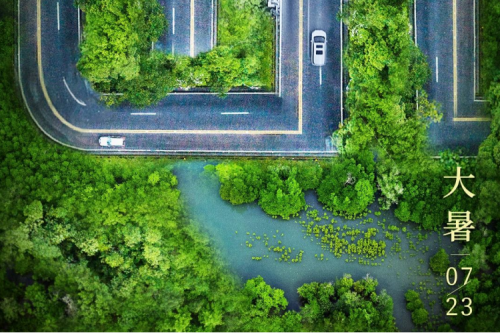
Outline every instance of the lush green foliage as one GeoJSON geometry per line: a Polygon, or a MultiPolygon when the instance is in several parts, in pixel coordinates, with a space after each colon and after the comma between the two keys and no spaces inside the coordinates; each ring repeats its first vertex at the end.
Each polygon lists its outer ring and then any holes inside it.
{"type": "Polygon", "coordinates": [[[234,163],[228,164],[217,164],[216,170],[221,184],[220,193],[222,199],[230,202],[235,205],[253,202],[259,198],[259,193],[263,185],[263,171],[256,163],[242,163],[238,164],[234,163]]]}
{"type": "MultiPolygon", "coordinates": [[[[254,331],[287,331],[322,330],[323,326],[316,327],[307,312],[285,311],[287,303],[282,290],[274,289],[259,277],[248,280],[241,289],[207,249],[211,246],[185,214],[176,187],[177,181],[166,161],[154,159],[101,158],[80,153],[49,142],[28,121],[13,90],[13,68],[14,20],[3,18],[0,23],[0,195],[2,202],[0,209],[0,326],[7,331],[254,331]]],[[[372,289],[369,300],[365,297],[347,296],[338,300],[357,300],[351,311],[345,304],[341,311],[359,331],[388,326],[393,331],[392,299],[383,292],[378,297],[372,289]],[[359,322],[356,317],[366,312],[357,309],[359,305],[369,313],[370,320],[359,322]]],[[[309,187],[314,178],[302,185],[309,187]]],[[[0,7],[1,14],[10,12],[0,7]]]]}
{"type": "MultiPolygon", "coordinates": [[[[287,162],[245,161],[220,163],[215,169],[221,184],[220,190],[221,198],[229,201],[235,205],[252,202],[256,200],[265,212],[272,216],[278,216],[287,219],[301,211],[306,206],[303,191],[316,188],[320,181],[323,170],[319,164],[314,162],[299,162],[295,163],[287,162]]],[[[213,166],[206,166],[207,171],[213,170],[213,166]]]]}
{"type": "Polygon", "coordinates": [[[208,242],[188,220],[183,211],[174,177],[165,162],[145,159],[99,158],[75,152],[49,142],[36,131],[23,112],[13,90],[13,70],[14,21],[4,19],[0,24],[0,87],[0,174],[0,194],[2,198],[0,238],[2,245],[0,252],[0,310],[0,325],[5,329],[19,331],[56,330],[115,331],[188,330],[238,329],[242,324],[242,294],[233,279],[225,273],[207,250],[208,242]]]}
{"type": "Polygon", "coordinates": [[[489,95],[490,99],[490,108],[493,119],[491,127],[492,129],[491,133],[488,137],[482,144],[479,149],[477,165],[477,175],[481,183],[479,187],[478,199],[479,203],[479,208],[476,212],[477,218],[487,224],[491,223],[494,219],[496,221],[500,220],[500,212],[498,208],[500,203],[500,83],[493,83],[490,89],[489,95]]]}
{"type": "Polygon", "coordinates": [[[380,197],[377,199],[381,210],[388,210],[393,205],[399,205],[399,199],[404,192],[401,174],[399,168],[393,160],[383,159],[376,164],[377,176],[377,185],[380,192],[380,197]]]}
{"type": "Polygon", "coordinates": [[[218,30],[219,44],[212,50],[193,58],[182,56],[176,56],[152,49],[152,45],[166,32],[167,23],[163,13],[164,9],[157,0],[77,0],[86,14],[84,30],[84,39],[81,45],[81,57],[78,63],[78,67],[84,77],[88,79],[96,90],[107,94],[102,97],[110,105],[128,101],[137,106],[145,106],[158,102],[175,88],[210,87],[215,91],[224,94],[233,87],[261,87],[267,89],[272,88],[274,80],[273,66],[274,60],[274,20],[265,8],[263,0],[249,1],[224,0],[220,2],[219,25],[218,30]]]}
{"type": "Polygon", "coordinates": [[[297,290],[303,304],[301,313],[307,326],[308,330],[318,330],[326,332],[353,331],[396,331],[394,319],[392,315],[393,305],[392,298],[383,290],[378,296],[375,292],[378,282],[369,276],[355,282],[350,275],[346,275],[333,283],[315,283],[305,284],[297,290]]]}
{"type": "MultiPolygon", "coordinates": [[[[284,296],[284,292],[282,290],[272,288],[264,282],[263,278],[260,276],[252,280],[248,280],[243,291],[244,294],[249,301],[247,305],[248,309],[246,315],[249,319],[245,326],[244,331],[251,330],[263,331],[273,327],[276,329],[279,327],[279,316],[283,314],[288,304],[288,303],[284,296]]],[[[298,320],[300,323],[300,316],[298,320]]]]}
{"type": "Polygon", "coordinates": [[[222,47],[227,46],[230,50],[229,58],[230,57],[238,61],[240,69],[236,74],[235,81],[232,82],[233,86],[248,86],[263,87],[270,90],[274,84],[274,63],[274,39],[275,33],[274,20],[271,19],[269,11],[266,7],[268,2],[264,0],[219,0],[218,27],[218,44],[222,47]]]}
{"type": "MultiPolygon", "coordinates": [[[[218,164],[215,169],[221,183],[220,193],[223,200],[227,200],[234,204],[248,203],[256,200],[265,212],[272,216],[278,216],[287,219],[301,211],[305,207],[304,190],[317,189],[319,201],[335,213],[353,218],[365,212],[368,205],[374,201],[375,188],[374,183],[374,162],[372,153],[367,152],[354,158],[332,159],[330,164],[321,165],[315,162],[295,162],[243,161],[218,164]]],[[[213,170],[214,166],[206,166],[207,171],[213,170]]]]}
{"type": "Polygon", "coordinates": [[[434,104],[427,102],[426,92],[421,92],[419,99],[414,95],[416,90],[421,90],[430,73],[423,55],[413,43],[408,32],[408,1],[374,0],[357,0],[348,2],[343,19],[349,28],[349,44],[345,58],[350,78],[346,104],[349,111],[347,122],[334,134],[334,142],[341,152],[357,153],[371,147],[375,147],[397,161],[405,160],[409,162],[420,159],[426,144],[426,128],[430,121],[438,121],[440,117],[434,104]]]}
{"type": "MultiPolygon", "coordinates": [[[[500,133],[500,84],[492,83],[488,95],[490,99],[490,107],[493,119],[491,124],[492,132],[480,147],[476,167],[476,185],[474,191],[477,195],[475,210],[471,210],[475,228],[471,233],[471,240],[466,243],[462,252],[468,254],[459,262],[459,267],[471,267],[472,271],[470,279],[466,286],[460,289],[457,294],[451,296],[457,298],[457,305],[453,312],[458,314],[450,318],[452,324],[464,331],[497,331],[500,326],[500,318],[498,314],[500,307],[500,287],[497,283],[500,279],[500,232],[497,225],[500,220],[500,216],[498,212],[500,175],[500,161],[498,157],[500,133]],[[473,313],[469,316],[462,316],[461,311],[469,312],[460,301],[468,296],[472,301],[473,313]]],[[[453,302],[446,302],[448,297],[443,297],[443,306],[447,311],[453,302]]]]}
{"type": "Polygon", "coordinates": [[[409,290],[405,295],[407,303],[407,309],[411,311],[412,315],[412,320],[416,326],[421,326],[429,321],[429,316],[428,312],[424,307],[424,305],[420,298],[419,294],[413,290],[409,290]]]}
{"type": "MultiPolygon", "coordinates": [[[[444,176],[456,176],[457,172],[457,166],[462,166],[461,175],[464,176],[474,173],[475,165],[475,160],[460,159],[458,154],[446,151],[440,154],[440,160],[432,160],[430,159],[422,160],[420,166],[416,167],[413,171],[408,170],[401,175],[397,176],[403,185],[403,192],[399,199],[399,204],[395,210],[395,214],[402,222],[411,221],[417,223],[427,230],[441,230],[440,227],[448,221],[447,211],[465,211],[474,206],[475,200],[468,197],[460,187],[451,195],[446,198],[442,198],[448,194],[453,187],[455,179],[445,179],[444,176]]],[[[473,180],[464,179],[463,183],[469,190],[473,190],[473,180]]]]}
{"type": "Polygon", "coordinates": [[[435,273],[444,274],[450,266],[450,262],[449,257],[445,250],[442,247],[435,255],[430,258],[429,265],[430,267],[435,273]]]}
{"type": "MultiPolygon", "coordinates": [[[[408,31],[410,23],[408,11],[410,1],[375,0],[355,0],[349,2],[343,16],[343,21],[349,26],[349,45],[345,56],[350,78],[346,105],[349,111],[349,117],[346,122],[333,136],[333,141],[342,154],[349,156],[358,154],[369,149],[374,149],[377,156],[377,186],[380,191],[379,203],[382,209],[389,209],[392,205],[396,205],[396,216],[402,220],[417,222],[427,229],[436,229],[445,222],[444,207],[454,206],[451,199],[442,202],[442,193],[446,187],[442,178],[448,170],[443,167],[442,163],[430,161],[426,153],[427,143],[427,129],[430,123],[439,121],[442,115],[438,111],[437,105],[428,101],[426,92],[422,89],[430,74],[425,57],[414,44],[408,31]]],[[[364,205],[373,194],[365,188],[361,201],[364,205]]]]}
{"type": "Polygon", "coordinates": [[[480,70],[479,85],[479,93],[483,96],[487,94],[489,88],[491,83],[496,80],[500,80],[500,50],[499,46],[500,38],[500,32],[498,28],[498,23],[500,20],[500,5],[497,1],[485,0],[479,0],[479,53],[480,70]]]}
{"type": "Polygon", "coordinates": [[[138,1],[126,0],[78,0],[77,2],[82,8],[86,15],[84,34],[84,38],[80,46],[81,50],[81,56],[77,66],[83,76],[89,80],[97,91],[105,93],[120,93],[124,95],[115,95],[103,96],[109,105],[127,100],[134,104],[142,106],[157,102],[175,87],[176,83],[174,74],[175,64],[174,58],[160,52],[151,51],[151,44],[157,41],[166,29],[167,25],[163,12],[163,7],[155,0],[142,0],[138,1]]]}
{"type": "Polygon", "coordinates": [[[374,162],[372,153],[366,153],[357,157],[357,160],[353,158],[342,158],[333,160],[330,170],[326,174],[317,191],[319,201],[336,214],[343,215],[353,218],[365,212],[368,205],[374,201],[375,186],[374,181],[374,162]]]}
{"type": "Polygon", "coordinates": [[[302,210],[305,205],[305,200],[303,191],[296,179],[297,169],[293,167],[291,168],[287,166],[268,166],[266,185],[262,190],[260,195],[259,204],[266,213],[273,216],[281,216],[282,218],[286,218],[297,213],[302,210]]]}

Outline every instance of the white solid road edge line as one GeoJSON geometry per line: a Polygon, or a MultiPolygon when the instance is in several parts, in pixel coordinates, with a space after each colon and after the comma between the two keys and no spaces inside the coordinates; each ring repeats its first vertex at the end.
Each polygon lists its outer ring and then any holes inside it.
{"type": "Polygon", "coordinates": [[[190,7],[190,55],[193,59],[195,55],[195,28],[195,1],[191,0],[190,7]]]}
{"type": "Polygon", "coordinates": [[[415,45],[418,46],[418,41],[417,24],[417,0],[415,0],[414,3],[414,31],[415,45]]]}
{"type": "Polygon", "coordinates": [[[79,104],[83,106],[86,106],[86,104],[78,99],[77,99],[73,93],[70,89],[64,77],[63,76],[63,80],[64,84],[66,87],[68,91],[74,100],[79,104]]]}
{"type": "Polygon", "coordinates": [[[175,35],[175,8],[172,8],[172,34],[175,35]]]}
{"type": "Polygon", "coordinates": [[[322,67],[319,67],[319,85],[322,86],[322,67]]]}
{"type": "Polygon", "coordinates": [[[78,35],[78,40],[80,44],[81,42],[81,33],[80,20],[80,16],[81,12],[79,11],[81,11],[79,5],[77,8],[77,13],[78,35]]]}
{"type": "MultiPolygon", "coordinates": [[[[341,19],[340,21],[340,48],[341,52],[340,57],[340,64],[341,68],[340,75],[340,106],[341,120],[341,124],[345,123],[344,122],[344,117],[343,96],[343,23],[341,19]]],[[[343,14],[343,0],[340,0],[340,13],[343,14]]]]}
{"type": "Polygon", "coordinates": [[[227,150],[228,151],[220,150],[178,150],[156,149],[104,149],[100,148],[84,149],[73,147],[73,148],[84,151],[101,152],[133,152],[138,153],[142,152],[147,153],[156,153],[195,154],[221,154],[221,156],[225,156],[232,154],[236,156],[244,154],[252,154],[253,157],[256,154],[265,154],[269,156],[276,155],[280,157],[279,155],[287,157],[299,157],[303,156],[313,158],[321,158],[317,156],[312,156],[312,154],[327,154],[327,156],[340,154],[337,150],[325,151],[249,151],[227,150]]]}
{"type": "Polygon", "coordinates": [[[221,115],[247,115],[250,113],[248,112],[221,112],[221,115]]]}
{"type": "Polygon", "coordinates": [[[436,69],[436,81],[438,84],[439,80],[439,59],[436,55],[436,65],[435,63],[436,69]]]}
{"type": "Polygon", "coordinates": [[[279,64],[278,63],[279,69],[279,73],[278,92],[278,96],[281,97],[282,95],[282,54],[283,56],[282,49],[282,40],[283,26],[283,21],[281,17],[281,12],[284,12],[283,7],[283,3],[284,2],[280,1],[280,8],[279,29],[279,60],[278,58],[279,64]]]}
{"type": "Polygon", "coordinates": [[[147,112],[145,113],[131,113],[131,115],[136,116],[136,115],[139,116],[153,116],[157,114],[158,113],[149,112],[149,113],[147,112]]]}
{"type": "Polygon", "coordinates": [[[60,9],[59,2],[57,2],[57,23],[58,31],[60,31],[60,9]]]}
{"type": "Polygon", "coordinates": [[[211,48],[212,50],[214,47],[214,0],[212,0],[211,3],[211,34],[210,38],[211,48]]]}

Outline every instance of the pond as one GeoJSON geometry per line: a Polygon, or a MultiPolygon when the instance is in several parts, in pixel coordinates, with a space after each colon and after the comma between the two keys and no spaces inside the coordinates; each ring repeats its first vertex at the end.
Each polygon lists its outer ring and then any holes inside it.
{"type": "MultiPolygon", "coordinates": [[[[210,162],[195,161],[175,163],[173,170],[179,181],[179,187],[191,217],[198,222],[207,233],[232,272],[241,278],[242,282],[260,275],[272,287],[284,290],[290,309],[299,310],[300,305],[297,290],[303,283],[333,281],[348,273],[356,280],[363,278],[368,274],[379,281],[377,289],[378,294],[383,288],[392,296],[397,327],[402,331],[410,331],[414,329],[410,313],[406,308],[404,293],[410,289],[421,289],[421,296],[430,314],[442,318],[438,296],[440,292],[450,292],[453,288],[446,285],[444,276],[437,276],[431,273],[428,266],[428,260],[440,247],[444,247],[449,254],[459,252],[459,246],[441,233],[419,231],[413,223],[403,223],[393,216],[392,211],[382,211],[380,217],[373,214],[378,211],[376,203],[369,208],[373,212],[362,219],[354,220],[345,220],[339,217],[333,217],[337,222],[332,226],[365,231],[369,228],[377,228],[380,232],[373,238],[387,242],[386,257],[370,260],[368,264],[359,264],[359,256],[354,262],[347,260],[349,256],[345,253],[338,259],[328,248],[322,249],[320,241],[313,235],[307,235],[301,221],[308,223],[314,220],[302,212],[299,217],[288,220],[274,219],[264,213],[256,203],[234,206],[220,198],[218,181],[204,174],[203,167],[210,162]],[[292,249],[292,253],[288,261],[280,261],[282,253],[277,253],[267,248],[278,246],[292,249]],[[397,226],[400,230],[392,232],[394,240],[387,239],[381,224],[397,226]],[[400,240],[401,252],[391,250],[398,236],[400,240]],[[292,263],[290,259],[297,258],[301,249],[303,253],[301,262],[292,263]],[[418,233],[428,238],[419,241],[418,233]],[[432,300],[436,304],[430,309],[428,305],[432,300]],[[370,217],[374,222],[362,224],[370,217]],[[261,257],[261,260],[252,260],[252,257],[261,257]]],[[[308,211],[317,210],[320,218],[327,212],[328,219],[321,219],[320,225],[331,224],[331,213],[324,211],[314,192],[306,192],[306,202],[310,207],[308,211]]],[[[451,264],[456,266],[458,256],[450,256],[451,264]]],[[[209,161],[215,165],[217,161],[209,161]]]]}

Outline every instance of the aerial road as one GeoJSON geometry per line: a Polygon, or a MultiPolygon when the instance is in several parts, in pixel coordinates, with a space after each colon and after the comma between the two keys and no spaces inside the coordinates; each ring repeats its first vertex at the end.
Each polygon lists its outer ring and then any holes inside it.
{"type": "MultiPolygon", "coordinates": [[[[79,43],[82,38],[82,12],[69,0],[48,3],[38,0],[21,0],[19,14],[18,74],[22,93],[31,115],[42,130],[54,140],[75,148],[94,152],[191,154],[231,154],[300,155],[305,154],[330,155],[335,153],[327,139],[341,122],[341,60],[340,22],[335,19],[341,2],[299,0],[287,1],[282,4],[279,32],[279,84],[275,92],[237,93],[221,98],[213,94],[199,93],[173,93],[156,105],[142,109],[135,109],[129,106],[109,108],[99,101],[99,96],[80,75],[76,67],[79,55],[79,43]],[[326,30],[328,37],[328,55],[326,64],[320,69],[310,64],[310,33],[316,29],[326,30]],[[104,135],[126,135],[126,147],[118,149],[100,148],[98,138],[104,135]]],[[[162,2],[170,26],[164,37],[154,47],[170,52],[193,55],[210,49],[215,43],[213,5],[212,0],[171,0],[162,2]]]]}
{"type": "MultiPolygon", "coordinates": [[[[198,154],[328,156],[337,154],[328,137],[348,115],[344,113],[343,94],[346,83],[343,79],[342,45],[346,29],[336,18],[343,1],[315,0],[291,0],[282,2],[276,38],[277,59],[275,92],[230,93],[226,98],[200,91],[174,92],[156,105],[141,109],[125,105],[109,108],[100,101],[100,97],[81,76],[76,67],[80,52],[79,45],[83,37],[83,14],[72,0],[49,2],[38,0],[20,0],[17,66],[21,91],[29,112],[42,131],[55,141],[74,148],[97,153],[137,154],[198,154]],[[325,66],[312,66],[311,61],[311,33],[316,30],[325,31],[328,40],[325,66]],[[126,147],[108,148],[99,146],[99,137],[108,135],[126,136],[126,147]]],[[[430,141],[437,149],[465,147],[474,153],[489,131],[489,119],[485,114],[486,103],[476,94],[476,53],[477,43],[474,1],[466,2],[455,0],[416,0],[414,6],[414,40],[426,55],[433,74],[426,88],[430,98],[441,104],[444,115],[442,123],[430,125],[430,141]]],[[[210,50],[217,42],[217,0],[161,0],[169,26],[162,38],[151,47],[165,52],[193,56],[210,50]]]]}
{"type": "Polygon", "coordinates": [[[490,132],[490,118],[485,114],[486,108],[486,102],[476,95],[477,70],[475,52],[478,46],[478,40],[476,32],[476,0],[467,1],[451,0],[415,0],[414,5],[414,14],[415,20],[414,39],[427,58],[432,74],[427,86],[430,99],[438,101],[442,105],[443,118],[441,123],[431,125],[429,136],[434,146],[439,149],[465,147],[472,154],[476,153],[480,144],[490,132]]]}

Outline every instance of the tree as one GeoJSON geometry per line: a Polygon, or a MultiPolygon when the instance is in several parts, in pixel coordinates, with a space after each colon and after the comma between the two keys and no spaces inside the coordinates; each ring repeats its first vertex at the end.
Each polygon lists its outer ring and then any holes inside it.
{"type": "Polygon", "coordinates": [[[413,290],[409,290],[405,293],[405,297],[407,302],[407,308],[412,314],[412,320],[415,325],[418,326],[428,322],[428,313],[424,306],[423,302],[422,302],[418,293],[413,290]]]}
{"type": "Polygon", "coordinates": [[[442,247],[435,255],[430,258],[429,265],[432,270],[436,273],[440,274],[444,274],[446,271],[450,266],[450,262],[449,257],[445,250],[442,247]]]}
{"type": "Polygon", "coordinates": [[[393,162],[391,165],[387,165],[381,161],[377,164],[377,187],[381,192],[381,196],[378,200],[381,210],[388,210],[393,204],[398,205],[400,196],[403,194],[404,190],[403,185],[401,181],[400,172],[397,166],[393,162]]]}
{"type": "Polygon", "coordinates": [[[353,158],[341,158],[343,159],[333,161],[330,171],[326,175],[317,190],[318,196],[318,200],[324,204],[329,209],[337,213],[352,217],[362,214],[366,209],[368,205],[374,201],[374,176],[373,171],[367,172],[371,167],[366,168],[362,165],[357,163],[353,158]]]}
{"type": "MultiPolygon", "coordinates": [[[[409,22],[407,1],[381,0],[374,1],[366,0],[349,1],[342,15],[343,22],[349,27],[349,44],[345,57],[345,62],[349,70],[349,88],[346,94],[346,106],[349,110],[349,117],[332,136],[334,144],[341,154],[354,154],[369,149],[375,149],[381,154],[394,161],[400,172],[405,172],[400,163],[416,166],[424,158],[427,145],[426,131],[430,123],[439,121],[441,117],[438,106],[433,102],[429,102],[423,87],[430,75],[430,70],[422,53],[411,39],[408,33],[409,22]]],[[[389,168],[380,180],[385,192],[382,201],[384,207],[390,206],[401,193],[398,184],[393,182],[389,168]]]]}
{"type": "Polygon", "coordinates": [[[333,302],[335,294],[335,289],[332,283],[321,283],[314,282],[302,285],[297,291],[303,305],[301,312],[303,315],[311,324],[318,320],[322,320],[331,314],[333,309],[333,302]]]}
{"type": "Polygon", "coordinates": [[[121,0],[100,0],[95,2],[87,1],[80,1],[86,14],[85,37],[81,44],[82,55],[78,63],[78,67],[82,74],[94,84],[100,87],[112,87],[113,83],[121,80],[130,81],[140,75],[140,62],[146,48],[150,48],[151,42],[157,41],[167,26],[162,9],[156,0],[143,0],[139,1],[121,0]]]}
{"type": "Polygon", "coordinates": [[[253,202],[259,198],[260,191],[263,186],[263,173],[260,167],[255,163],[225,163],[216,165],[216,171],[221,183],[220,193],[223,200],[227,200],[235,205],[253,202]]]}
{"type": "Polygon", "coordinates": [[[415,325],[420,326],[428,322],[429,318],[428,313],[428,311],[423,308],[419,308],[412,312],[412,321],[413,321],[415,325]]]}
{"type": "Polygon", "coordinates": [[[250,309],[250,313],[260,316],[263,316],[275,314],[280,314],[288,305],[288,303],[284,296],[284,292],[282,290],[273,288],[266,283],[262,277],[258,276],[257,278],[251,279],[246,282],[244,290],[244,293],[249,296],[253,304],[250,309]]]}
{"type": "Polygon", "coordinates": [[[368,277],[355,282],[350,275],[346,274],[343,278],[337,280],[333,283],[315,283],[305,284],[298,289],[301,301],[301,314],[308,330],[331,331],[391,331],[396,329],[393,315],[393,303],[391,298],[384,290],[377,296],[375,289],[378,284],[377,280],[368,277]]]}
{"type": "Polygon", "coordinates": [[[464,253],[468,253],[469,255],[462,258],[459,264],[459,267],[471,267],[473,271],[477,272],[481,270],[485,270],[489,269],[488,260],[488,256],[486,253],[486,245],[476,243],[471,246],[466,246],[463,251],[464,253]]]}
{"type": "Polygon", "coordinates": [[[296,179],[297,171],[295,167],[291,168],[287,166],[269,166],[266,181],[266,187],[261,190],[260,195],[259,204],[266,213],[273,216],[280,216],[285,219],[286,219],[302,210],[305,205],[305,201],[304,194],[299,184],[296,179]]]}
{"type": "Polygon", "coordinates": [[[294,163],[298,169],[296,179],[303,191],[311,190],[312,189],[316,189],[319,185],[322,179],[323,169],[320,164],[310,161],[299,161],[301,162],[294,163]]]}

